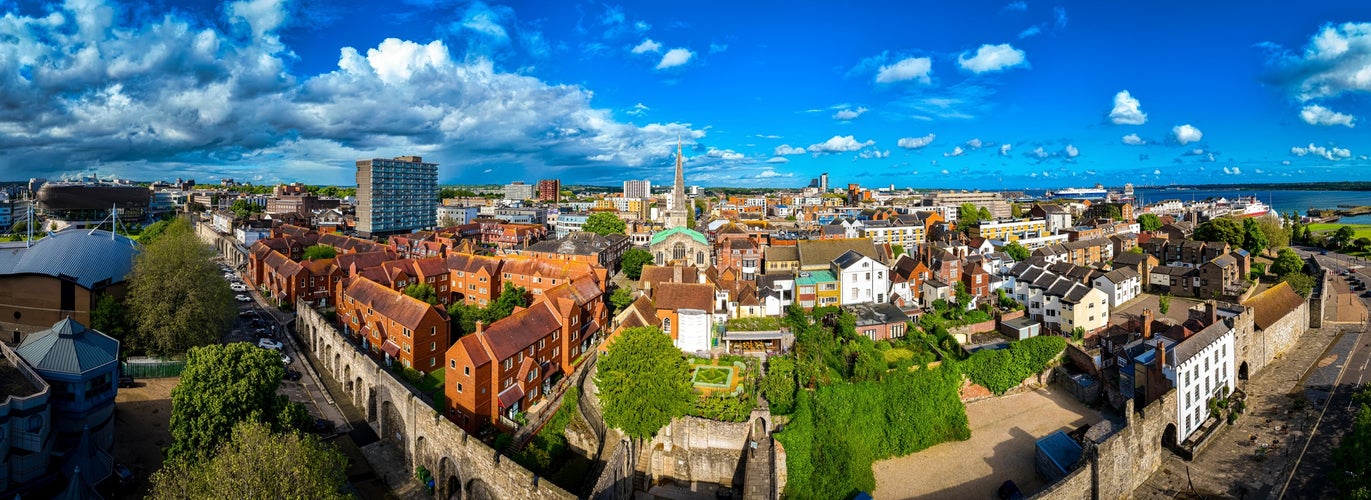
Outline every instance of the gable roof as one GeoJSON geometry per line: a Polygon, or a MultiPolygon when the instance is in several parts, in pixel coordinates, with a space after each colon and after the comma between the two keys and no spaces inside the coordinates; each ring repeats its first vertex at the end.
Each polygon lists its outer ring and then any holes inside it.
{"type": "Polygon", "coordinates": [[[498,361],[508,358],[562,327],[559,316],[547,301],[539,301],[528,308],[516,312],[505,318],[490,324],[481,334],[498,361]]]}
{"type": "Polygon", "coordinates": [[[714,311],[714,286],[707,284],[683,283],[662,283],[653,288],[653,300],[659,309],[675,310],[690,309],[702,310],[708,313],[714,311]]]}
{"type": "Polygon", "coordinates": [[[826,266],[838,257],[850,250],[855,251],[874,260],[880,261],[879,254],[870,238],[852,238],[850,239],[816,240],[802,240],[797,242],[797,249],[802,267],[821,266],[826,266]]]}
{"type": "Polygon", "coordinates": [[[642,267],[639,282],[641,288],[653,288],[662,283],[676,282],[681,283],[698,283],[699,279],[698,268],[691,266],[664,266],[646,265],[642,267]]]}
{"type": "Polygon", "coordinates": [[[387,287],[364,277],[353,277],[343,293],[348,297],[373,309],[379,314],[398,323],[412,331],[416,330],[425,316],[431,311],[435,311],[442,320],[449,319],[446,311],[387,287]]]}
{"type": "Polygon", "coordinates": [[[769,246],[764,251],[764,258],[769,261],[799,261],[798,247],[794,246],[788,245],[786,246],[769,246]]]}
{"type": "Polygon", "coordinates": [[[862,260],[864,256],[861,254],[853,250],[848,250],[832,261],[840,268],[846,269],[854,265],[862,260]]]}
{"type": "Polygon", "coordinates": [[[1241,303],[1245,306],[1250,307],[1254,310],[1254,322],[1257,328],[1266,329],[1303,304],[1305,299],[1301,297],[1285,282],[1281,282],[1241,303]]]}
{"type": "Polygon", "coordinates": [[[665,240],[669,237],[676,234],[683,234],[693,239],[702,244],[708,245],[706,237],[700,232],[681,226],[678,226],[654,233],[650,239],[650,245],[655,245],[665,240]]]}

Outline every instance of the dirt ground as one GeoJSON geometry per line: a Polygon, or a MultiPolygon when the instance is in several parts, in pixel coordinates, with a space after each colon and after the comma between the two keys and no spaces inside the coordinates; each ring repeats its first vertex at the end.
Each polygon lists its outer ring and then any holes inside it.
{"type": "Polygon", "coordinates": [[[879,499],[936,498],[994,498],[998,487],[1006,480],[1013,480],[1025,494],[1030,495],[1045,485],[1034,469],[1036,440],[1058,430],[1069,432],[1083,425],[1097,423],[1104,419],[1099,413],[1083,405],[1061,389],[1049,388],[970,403],[966,408],[972,437],[967,441],[944,443],[915,454],[878,462],[873,465],[877,486],[873,496],[879,499]]]}
{"type": "Polygon", "coordinates": [[[148,477],[162,466],[162,449],[171,444],[172,438],[169,429],[172,405],[170,392],[179,382],[179,378],[139,379],[135,388],[120,388],[116,398],[115,421],[115,441],[113,453],[116,463],[126,464],[136,476],[136,482],[130,490],[116,494],[114,498],[140,498],[146,494],[149,486],[148,477]]]}

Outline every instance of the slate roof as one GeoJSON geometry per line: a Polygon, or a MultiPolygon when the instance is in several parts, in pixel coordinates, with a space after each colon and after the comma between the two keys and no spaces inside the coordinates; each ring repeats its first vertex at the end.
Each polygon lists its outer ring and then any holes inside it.
{"type": "Polygon", "coordinates": [[[123,236],[112,236],[108,231],[71,229],[57,232],[33,242],[29,247],[19,245],[0,247],[0,275],[23,274],[38,274],[56,277],[70,277],[80,286],[90,290],[96,283],[108,280],[111,284],[125,281],[132,269],[134,257],[139,253],[139,246],[132,240],[123,236]]]}
{"type": "Polygon", "coordinates": [[[1254,311],[1254,322],[1257,328],[1264,330],[1304,303],[1304,299],[1297,294],[1286,282],[1282,282],[1258,294],[1253,296],[1242,302],[1244,306],[1251,307],[1254,311]]]}
{"type": "Polygon", "coordinates": [[[1131,279],[1135,279],[1140,278],[1139,272],[1130,267],[1122,267],[1122,268],[1107,272],[1100,276],[1102,278],[1116,285],[1131,279]]]}
{"type": "Polygon", "coordinates": [[[854,238],[852,239],[820,240],[802,240],[797,242],[797,248],[800,262],[802,267],[817,266],[826,266],[836,258],[850,250],[854,250],[874,260],[881,261],[880,256],[871,240],[867,238],[854,238]]]}
{"type": "Polygon", "coordinates": [[[654,287],[652,300],[659,309],[673,310],[696,309],[711,313],[714,309],[714,286],[707,284],[683,283],[662,283],[654,287]]]}
{"type": "Polygon", "coordinates": [[[1196,355],[1206,347],[1216,341],[1232,329],[1223,319],[1203,329],[1176,345],[1174,351],[1175,366],[1179,366],[1196,355]]]}
{"type": "Polygon", "coordinates": [[[910,318],[899,307],[888,303],[863,303],[843,306],[844,310],[852,313],[856,318],[856,326],[882,325],[907,322],[910,318]]]}
{"type": "Polygon", "coordinates": [[[845,269],[850,267],[861,261],[864,256],[855,250],[848,250],[832,261],[840,268],[845,269]]]}
{"type": "Polygon", "coordinates": [[[542,241],[529,246],[526,251],[560,254],[565,255],[595,255],[609,248],[611,244],[609,239],[596,233],[586,232],[574,232],[560,239],[542,241]]]}
{"type": "Polygon", "coordinates": [[[106,366],[118,360],[119,341],[95,330],[89,329],[69,317],[58,322],[50,329],[28,336],[20,346],[15,350],[31,367],[40,372],[45,372],[78,375],[106,366]]]}
{"type": "Polygon", "coordinates": [[[1124,253],[1114,256],[1113,261],[1116,266],[1124,266],[1135,267],[1146,261],[1150,255],[1144,254],[1137,254],[1129,252],[1124,252],[1124,253]]]}

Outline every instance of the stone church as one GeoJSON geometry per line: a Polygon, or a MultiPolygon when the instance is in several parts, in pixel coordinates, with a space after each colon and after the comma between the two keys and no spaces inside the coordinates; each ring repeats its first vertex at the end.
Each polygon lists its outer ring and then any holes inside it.
{"type": "Polygon", "coordinates": [[[683,173],[683,159],[682,147],[678,139],[678,152],[676,160],[675,178],[672,196],[672,207],[667,218],[666,229],[655,234],[651,237],[649,245],[650,251],[653,255],[655,265],[685,265],[694,266],[702,270],[707,269],[711,266],[711,253],[707,238],[701,233],[689,228],[690,222],[694,216],[692,205],[686,197],[683,173]]]}

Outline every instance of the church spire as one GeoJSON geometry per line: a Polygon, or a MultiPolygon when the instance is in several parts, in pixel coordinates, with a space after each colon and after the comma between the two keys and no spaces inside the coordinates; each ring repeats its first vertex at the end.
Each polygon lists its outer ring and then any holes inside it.
{"type": "Polygon", "coordinates": [[[685,194],[685,185],[683,175],[683,145],[681,137],[678,134],[678,150],[676,159],[675,178],[672,194],[671,205],[671,209],[668,214],[667,227],[685,227],[688,223],[687,221],[690,216],[690,211],[687,206],[687,200],[685,194]]]}

